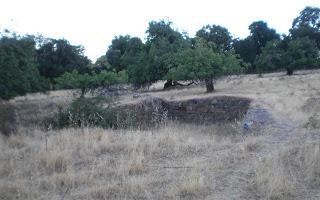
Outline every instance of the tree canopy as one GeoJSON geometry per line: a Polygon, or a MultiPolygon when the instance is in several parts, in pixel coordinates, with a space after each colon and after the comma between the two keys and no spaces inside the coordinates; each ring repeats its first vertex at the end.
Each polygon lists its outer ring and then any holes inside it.
{"type": "Polygon", "coordinates": [[[186,49],[177,53],[175,56],[175,60],[177,67],[170,69],[166,79],[177,80],[204,80],[206,84],[207,92],[212,92],[214,89],[213,83],[213,79],[219,77],[223,75],[239,73],[243,71],[241,67],[240,60],[232,53],[215,52],[202,38],[197,38],[196,42],[194,47],[186,49]]]}
{"type": "Polygon", "coordinates": [[[221,26],[217,25],[206,25],[196,33],[196,36],[202,38],[208,42],[211,42],[215,44],[216,46],[216,51],[227,51],[231,49],[232,42],[232,38],[228,30],[225,28],[221,26]]]}
{"type": "Polygon", "coordinates": [[[9,99],[19,95],[23,95],[29,92],[34,92],[43,90],[48,89],[48,82],[44,78],[40,76],[38,69],[38,64],[36,59],[36,55],[35,42],[32,37],[28,36],[22,37],[13,35],[11,36],[4,36],[0,38],[0,98],[5,99],[9,99]]]}
{"type": "Polygon", "coordinates": [[[234,48],[237,54],[239,54],[244,61],[250,63],[250,67],[248,69],[247,73],[252,73],[256,72],[256,60],[261,53],[262,52],[262,48],[265,47],[268,42],[274,40],[280,40],[280,35],[276,33],[277,32],[273,29],[268,27],[267,23],[263,21],[258,21],[251,23],[249,27],[250,35],[246,38],[242,40],[235,40],[234,43],[234,48]]]}
{"type": "Polygon", "coordinates": [[[8,99],[31,92],[65,88],[78,88],[82,90],[82,97],[87,91],[102,87],[108,87],[109,85],[126,82],[138,87],[148,86],[159,80],[166,80],[166,86],[182,85],[177,81],[202,81],[206,83],[207,91],[214,91],[213,82],[216,77],[244,72],[249,73],[260,73],[286,70],[288,75],[292,75],[295,70],[320,68],[320,8],[314,7],[305,7],[293,21],[289,34],[281,36],[264,21],[254,21],[249,26],[250,34],[243,39],[233,38],[227,28],[216,24],[206,25],[196,32],[196,37],[190,38],[186,32],[179,31],[172,22],[167,20],[151,21],[146,30],[145,42],[139,38],[128,35],[119,35],[114,37],[106,52],[97,59],[94,64],[84,55],[84,48],[80,45],[71,45],[67,39],[53,39],[40,36],[20,36],[6,32],[0,34],[0,98],[8,99]]]}
{"type": "Polygon", "coordinates": [[[291,37],[294,39],[300,38],[307,37],[312,40],[317,44],[318,49],[320,49],[320,8],[312,7],[307,7],[301,11],[299,16],[294,19],[292,24],[292,28],[290,30],[291,37]]]}
{"type": "Polygon", "coordinates": [[[261,49],[266,45],[268,41],[277,40],[281,39],[280,38],[280,35],[276,33],[277,32],[273,29],[269,28],[266,22],[262,21],[256,21],[258,22],[253,22],[249,27],[249,28],[251,35],[250,35],[252,39],[254,42],[256,49],[257,52],[256,53],[258,56],[261,52],[261,49]]]}
{"type": "Polygon", "coordinates": [[[292,75],[293,71],[299,69],[312,69],[320,66],[319,50],[317,48],[315,43],[307,37],[304,38],[301,38],[295,39],[289,42],[287,51],[286,51],[282,57],[282,64],[287,71],[287,75],[292,75]]]}
{"type": "Polygon", "coordinates": [[[37,56],[39,64],[39,70],[41,75],[52,80],[53,79],[58,77],[62,75],[67,72],[71,72],[76,69],[79,73],[88,73],[89,69],[90,61],[84,54],[84,48],[81,46],[75,46],[70,44],[67,40],[63,39],[46,39],[44,43],[40,44],[40,46],[37,50],[37,56]]]}
{"type": "MultiPolygon", "coordinates": [[[[162,20],[158,22],[154,21],[149,23],[149,26],[146,32],[147,34],[147,39],[145,48],[145,52],[140,54],[144,60],[139,59],[136,66],[144,70],[140,72],[145,75],[145,78],[139,80],[142,85],[147,85],[159,80],[163,80],[168,72],[170,68],[175,67],[174,59],[174,55],[190,45],[190,41],[183,34],[176,30],[172,29],[172,23],[167,21],[162,20]]],[[[135,70],[129,70],[129,78],[131,77],[130,72],[138,72],[135,70]]]]}
{"type": "Polygon", "coordinates": [[[135,58],[136,54],[140,54],[138,53],[143,50],[144,45],[141,40],[141,39],[136,37],[132,37],[128,35],[123,36],[119,35],[121,36],[117,36],[112,40],[112,44],[109,47],[108,51],[106,53],[107,60],[110,64],[113,70],[114,70],[118,72],[127,69],[129,63],[133,62],[135,58]]]}
{"type": "Polygon", "coordinates": [[[258,73],[269,72],[275,71],[281,69],[282,63],[282,58],[284,54],[284,50],[282,49],[281,48],[281,41],[277,40],[272,40],[267,43],[265,47],[262,48],[262,50],[261,54],[257,57],[256,61],[255,65],[256,63],[258,73]]]}
{"type": "Polygon", "coordinates": [[[97,88],[102,87],[109,87],[112,85],[124,83],[128,82],[127,81],[127,77],[126,72],[123,71],[118,73],[114,72],[110,72],[102,71],[101,73],[95,74],[97,73],[87,74],[88,73],[80,74],[75,70],[71,72],[72,73],[67,72],[63,75],[60,77],[56,78],[56,80],[58,88],[76,89],[79,88],[81,89],[81,95],[79,95],[83,98],[88,91],[95,91],[97,88]]]}

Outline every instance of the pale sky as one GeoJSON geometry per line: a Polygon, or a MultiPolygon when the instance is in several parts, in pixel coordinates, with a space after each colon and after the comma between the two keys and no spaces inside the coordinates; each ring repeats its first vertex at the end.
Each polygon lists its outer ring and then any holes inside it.
{"type": "Polygon", "coordinates": [[[194,36],[196,31],[208,24],[214,24],[226,27],[234,37],[244,38],[249,34],[248,27],[252,22],[259,20],[266,21],[270,27],[275,29],[279,33],[288,33],[288,30],[291,26],[293,19],[298,15],[301,10],[307,6],[313,6],[320,7],[320,0],[114,0],[110,1],[106,0],[0,0],[0,30],[6,28],[14,31],[20,34],[35,34],[40,33],[46,37],[55,38],[64,38],[68,40],[74,45],[83,45],[86,50],[85,54],[93,61],[105,53],[115,35],[126,35],[137,36],[143,39],[146,37],[145,32],[148,26],[148,22],[152,20],[168,19],[174,23],[174,27],[182,31],[188,32],[190,37],[194,36]]]}

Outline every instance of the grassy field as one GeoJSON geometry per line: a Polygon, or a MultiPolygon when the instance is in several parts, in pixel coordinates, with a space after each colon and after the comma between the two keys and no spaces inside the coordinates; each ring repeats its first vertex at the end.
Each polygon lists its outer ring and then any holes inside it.
{"type": "Polygon", "coordinates": [[[320,115],[320,71],[301,71],[290,77],[280,73],[267,74],[260,78],[255,75],[248,75],[229,77],[218,80],[215,86],[217,92],[207,95],[203,86],[195,86],[187,88],[164,91],[160,90],[161,84],[152,86],[150,91],[141,93],[141,98],[134,98],[130,95],[119,96],[119,104],[127,104],[136,103],[148,97],[157,97],[170,101],[219,96],[234,96],[252,98],[251,106],[261,106],[270,112],[276,124],[286,124],[286,128],[275,126],[262,126],[251,134],[243,134],[242,122],[238,121],[207,125],[182,124],[177,122],[168,122],[157,128],[146,130],[119,130],[92,128],[66,129],[59,130],[45,129],[38,126],[39,121],[54,114],[59,106],[67,105],[72,100],[72,93],[68,91],[57,91],[46,94],[30,94],[10,101],[17,109],[17,133],[8,137],[0,135],[0,199],[227,199],[320,199],[320,115]]]}

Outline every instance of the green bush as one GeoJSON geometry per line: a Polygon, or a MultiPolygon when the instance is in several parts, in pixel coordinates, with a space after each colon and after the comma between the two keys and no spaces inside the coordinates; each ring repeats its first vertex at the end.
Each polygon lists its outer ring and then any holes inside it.
{"type": "Polygon", "coordinates": [[[108,99],[100,97],[95,98],[82,98],[76,99],[66,108],[60,108],[60,109],[55,119],[56,120],[53,124],[59,128],[70,127],[90,127],[94,126],[106,128],[114,126],[114,122],[115,120],[113,108],[111,109],[112,99],[108,99]]]}

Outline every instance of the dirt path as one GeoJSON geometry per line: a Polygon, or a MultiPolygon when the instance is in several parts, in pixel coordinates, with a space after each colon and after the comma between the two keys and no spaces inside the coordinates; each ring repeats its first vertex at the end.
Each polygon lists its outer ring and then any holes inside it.
{"type": "Polygon", "coordinates": [[[236,167],[234,167],[229,170],[225,170],[216,174],[217,185],[215,187],[215,199],[238,199],[258,199],[260,198],[253,193],[248,191],[248,185],[250,185],[250,180],[254,174],[255,163],[260,160],[266,157],[275,155],[281,151],[286,144],[296,133],[295,129],[298,127],[295,124],[284,116],[279,115],[278,113],[260,102],[253,102],[244,119],[244,128],[243,132],[247,136],[254,133],[253,129],[258,127],[266,128],[271,131],[265,134],[259,142],[259,143],[263,144],[259,150],[251,152],[245,159],[235,163],[236,167]]]}
{"type": "Polygon", "coordinates": [[[284,144],[288,141],[290,137],[295,135],[295,130],[298,126],[292,121],[285,116],[274,110],[265,104],[258,102],[253,102],[246,115],[244,120],[244,124],[250,124],[249,130],[244,130],[246,134],[250,134],[250,128],[260,127],[261,129],[266,128],[270,130],[270,131],[265,139],[264,143],[267,148],[268,152],[263,152],[266,154],[270,153],[279,152],[284,144]]]}

